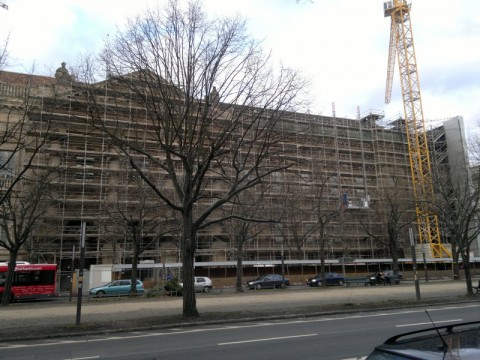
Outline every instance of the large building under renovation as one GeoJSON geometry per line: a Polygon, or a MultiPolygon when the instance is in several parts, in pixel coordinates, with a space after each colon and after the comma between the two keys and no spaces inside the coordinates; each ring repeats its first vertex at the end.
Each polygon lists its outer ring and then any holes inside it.
{"type": "MultiPolygon", "coordinates": [[[[386,243],[388,210],[394,201],[400,211],[401,221],[412,222],[415,213],[406,133],[403,120],[386,121],[381,114],[372,112],[354,119],[291,112],[283,114],[274,131],[287,134],[281,144],[282,152],[295,162],[295,167],[273,174],[269,179],[268,194],[262,198],[262,211],[282,220],[275,223],[260,223],[243,247],[243,259],[260,261],[277,260],[283,251],[285,259],[308,260],[319,259],[322,251],[328,259],[348,258],[369,259],[392,257],[386,243]],[[320,235],[318,224],[321,217],[326,219],[320,235]]],[[[21,253],[23,259],[35,262],[56,262],[65,270],[69,267],[73,257],[78,258],[81,221],[86,223],[86,264],[130,263],[134,249],[115,215],[118,202],[137,210],[142,197],[138,189],[142,187],[132,170],[100,129],[91,127],[84,115],[86,106],[81,93],[64,78],[69,73],[53,78],[5,72],[0,72],[0,125],[26,117],[28,123],[41,124],[32,127],[32,138],[48,131],[46,141],[32,163],[32,169],[54,168],[47,208],[21,253]]],[[[170,209],[158,205],[147,217],[164,225],[153,227],[143,234],[143,249],[140,258],[158,263],[180,261],[178,232],[163,232],[161,228],[173,228],[178,220],[170,209]]],[[[466,167],[464,131],[461,118],[453,118],[428,131],[432,159],[445,165],[452,163],[466,167]]],[[[201,230],[197,242],[196,261],[224,263],[236,259],[235,226],[230,223],[221,223],[201,230]]],[[[28,146],[15,157],[15,163],[0,169],[0,185],[5,188],[13,174],[21,170],[32,149],[28,146]]],[[[409,255],[408,228],[400,236],[399,258],[409,255]]],[[[5,142],[0,152],[1,159],[6,159],[11,149],[5,142]]],[[[132,102],[125,101],[125,113],[132,113],[132,102]]],[[[8,260],[8,254],[0,249],[0,260],[8,260]]],[[[108,80],[98,84],[99,89],[108,87],[108,80]]],[[[216,185],[212,183],[212,195],[216,185]]]]}

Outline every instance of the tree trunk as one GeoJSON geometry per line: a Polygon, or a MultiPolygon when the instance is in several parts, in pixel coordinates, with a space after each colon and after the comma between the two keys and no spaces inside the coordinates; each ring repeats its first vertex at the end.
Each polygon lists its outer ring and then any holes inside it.
{"type": "Polygon", "coordinates": [[[453,260],[452,264],[453,278],[455,280],[460,280],[459,258],[459,253],[456,249],[454,252],[452,248],[452,254],[453,260]]]}
{"type": "Polygon", "coordinates": [[[138,262],[139,256],[140,254],[139,245],[138,241],[142,241],[138,239],[137,238],[134,242],[134,252],[133,256],[132,261],[131,283],[130,294],[135,294],[136,296],[137,291],[136,280],[137,282],[138,262]]]}
{"type": "Polygon", "coordinates": [[[237,263],[236,284],[236,291],[239,292],[243,292],[242,280],[243,278],[243,240],[242,242],[241,240],[237,242],[237,259],[236,257],[237,263]]]}
{"type": "Polygon", "coordinates": [[[320,229],[320,253],[321,267],[322,283],[322,287],[327,287],[325,274],[326,273],[325,268],[325,227],[322,223],[320,229]]]}
{"type": "Polygon", "coordinates": [[[469,295],[473,295],[472,278],[471,274],[470,263],[469,248],[466,249],[467,252],[464,254],[462,254],[462,256],[464,271],[465,278],[467,290],[467,294],[469,295]]]}
{"type": "Polygon", "coordinates": [[[398,276],[399,269],[398,262],[398,251],[397,242],[396,239],[394,244],[392,244],[391,248],[392,266],[392,270],[394,274],[398,276]]]}
{"type": "Polygon", "coordinates": [[[5,281],[5,285],[3,295],[2,293],[1,305],[4,306],[8,306],[10,303],[12,297],[11,292],[14,277],[14,273],[16,265],[16,261],[18,253],[18,249],[14,248],[15,249],[11,249],[9,256],[9,264],[5,281]]]}
{"type": "Polygon", "coordinates": [[[193,228],[192,208],[191,207],[183,213],[183,223],[182,246],[183,281],[183,316],[190,318],[199,316],[199,315],[196,305],[196,296],[194,288],[194,265],[196,242],[196,232],[193,228]]]}

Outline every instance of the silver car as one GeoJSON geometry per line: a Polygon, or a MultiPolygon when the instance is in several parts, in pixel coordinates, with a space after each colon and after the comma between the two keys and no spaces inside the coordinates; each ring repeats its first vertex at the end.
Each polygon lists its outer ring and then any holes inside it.
{"type": "MultiPolygon", "coordinates": [[[[209,292],[213,289],[213,285],[212,280],[208,277],[200,276],[202,277],[194,277],[194,287],[196,292],[209,292]]],[[[179,284],[183,287],[183,282],[179,284]]]]}

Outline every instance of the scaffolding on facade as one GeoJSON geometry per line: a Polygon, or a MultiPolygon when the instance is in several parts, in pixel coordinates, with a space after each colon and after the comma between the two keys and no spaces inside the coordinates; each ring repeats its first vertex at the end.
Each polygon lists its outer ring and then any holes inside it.
{"type": "MultiPolygon", "coordinates": [[[[280,145],[282,153],[295,162],[295,171],[286,171],[274,174],[271,178],[271,192],[266,200],[268,211],[275,212],[285,199],[286,190],[294,193],[299,214],[293,222],[299,232],[308,234],[299,251],[290,232],[284,232],[285,258],[291,260],[319,259],[320,255],[318,236],[312,229],[316,220],[312,211],[313,204],[321,203],[325,210],[338,212],[339,216],[328,225],[325,252],[328,259],[351,257],[362,259],[384,258],[389,256],[387,247],[371,239],[366,230],[380,235],[385,232],[384,225],[373,210],[381,203],[386,192],[395,190],[400,201],[408,202],[413,197],[405,130],[400,118],[385,125],[382,113],[371,112],[354,119],[341,118],[291,112],[283,115],[275,130],[287,135],[280,145]],[[318,174],[330,174],[320,200],[315,190],[318,174]]],[[[133,252],[131,245],[121,234],[108,209],[121,200],[125,207],[138,205],[138,185],[135,175],[104,133],[92,127],[86,114],[83,93],[76,88],[67,86],[60,89],[56,86],[56,91],[40,91],[44,108],[57,97],[55,111],[47,111],[51,124],[48,144],[44,150],[62,170],[55,186],[54,200],[51,204],[42,230],[36,233],[34,243],[38,244],[37,256],[61,264],[63,270],[69,270],[73,259],[77,258],[80,220],[86,221],[86,264],[117,263],[130,263],[133,252]]],[[[236,256],[234,237],[226,226],[218,225],[201,232],[198,237],[197,261],[232,261],[236,256]]],[[[244,245],[244,258],[248,261],[275,261],[281,256],[277,230],[271,223],[244,245]]],[[[158,262],[178,262],[180,257],[178,234],[173,232],[167,235],[145,234],[147,244],[140,259],[158,262]]],[[[98,84],[98,91],[104,91],[105,110],[104,117],[118,117],[128,131],[134,122],[146,122],[147,110],[138,105],[128,95],[115,101],[122,104],[121,109],[109,114],[113,99],[108,92],[108,81],[98,84]]],[[[23,94],[22,85],[3,83],[0,78],[0,97],[5,100],[4,108],[18,105],[18,94],[23,94]]],[[[144,146],[154,156],[160,158],[165,155],[148,138],[148,130],[145,126],[144,146]]],[[[172,227],[176,217],[172,210],[159,205],[159,209],[172,227]]],[[[162,172],[143,158],[144,165],[161,178],[162,172]]],[[[209,190],[215,194],[215,182],[209,190]]],[[[46,110],[38,107],[38,113],[46,110]]]]}

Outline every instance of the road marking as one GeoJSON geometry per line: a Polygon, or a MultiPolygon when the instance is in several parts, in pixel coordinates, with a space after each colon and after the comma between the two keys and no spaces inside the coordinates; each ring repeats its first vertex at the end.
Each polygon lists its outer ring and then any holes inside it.
{"type": "Polygon", "coordinates": [[[364,360],[368,357],[366,356],[362,356],[360,357],[356,357],[352,358],[342,359],[343,360],[364,360]]]}
{"type": "Polygon", "coordinates": [[[69,358],[64,360],[82,360],[93,359],[97,359],[101,357],[99,356],[92,356],[91,357],[87,357],[73,358],[69,358]]]}
{"type": "MultiPolygon", "coordinates": [[[[433,325],[432,322],[424,322],[420,323],[416,323],[408,324],[396,325],[397,328],[402,327],[418,326],[423,325],[433,325]]],[[[441,323],[452,322],[460,322],[464,320],[462,319],[452,319],[452,320],[434,321],[435,326],[436,325],[441,323]]]]}
{"type": "Polygon", "coordinates": [[[313,333],[315,334],[296,335],[292,336],[278,337],[271,338],[257,339],[248,340],[231,342],[221,343],[216,344],[219,346],[230,345],[247,343],[262,342],[288,339],[306,337],[317,336],[318,334],[313,333]]]}

